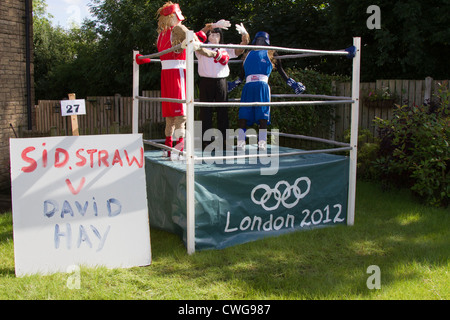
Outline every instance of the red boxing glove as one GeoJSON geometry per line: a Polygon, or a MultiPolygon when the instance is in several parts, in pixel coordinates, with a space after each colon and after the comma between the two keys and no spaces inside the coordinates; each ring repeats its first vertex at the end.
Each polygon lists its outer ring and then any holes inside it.
{"type": "Polygon", "coordinates": [[[204,43],[207,39],[207,38],[206,34],[202,31],[199,31],[195,33],[195,34],[199,40],[200,42],[204,43]]]}
{"type": "Polygon", "coordinates": [[[218,62],[223,65],[225,65],[227,64],[229,60],[229,56],[227,52],[228,51],[222,50],[218,50],[214,58],[214,62],[216,63],[218,62]]]}
{"type": "Polygon", "coordinates": [[[150,63],[151,59],[150,58],[140,59],[139,58],[140,56],[144,56],[140,54],[136,54],[136,55],[135,59],[137,64],[140,65],[148,63],[150,63]]]}

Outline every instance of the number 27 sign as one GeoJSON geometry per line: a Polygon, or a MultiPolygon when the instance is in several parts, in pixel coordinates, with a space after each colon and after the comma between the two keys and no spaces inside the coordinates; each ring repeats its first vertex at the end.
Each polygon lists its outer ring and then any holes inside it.
{"type": "Polygon", "coordinates": [[[61,103],[61,115],[64,116],[78,115],[82,115],[86,114],[85,100],[83,99],[79,99],[75,100],[62,100],[61,103]]]}

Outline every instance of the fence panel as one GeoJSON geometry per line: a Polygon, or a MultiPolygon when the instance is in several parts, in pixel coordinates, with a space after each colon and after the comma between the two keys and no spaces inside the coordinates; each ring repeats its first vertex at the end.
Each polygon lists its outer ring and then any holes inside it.
{"type": "MultiPolygon", "coordinates": [[[[448,80],[434,80],[430,78],[423,80],[378,80],[375,82],[360,84],[360,106],[359,125],[360,129],[367,129],[375,138],[378,134],[373,122],[376,116],[385,119],[391,119],[393,115],[394,104],[405,105],[420,105],[424,103],[429,103],[429,100],[435,100],[438,93],[439,83],[446,84],[446,88],[450,88],[450,84],[448,80]],[[395,99],[386,101],[371,101],[367,98],[372,91],[372,95],[377,92],[389,92],[394,95],[395,99]]],[[[336,119],[334,140],[343,141],[345,134],[350,122],[349,115],[349,105],[338,105],[335,111],[336,119]]],[[[336,95],[341,96],[351,96],[350,88],[350,83],[335,83],[336,95]]]]}
{"type": "MultiPolygon", "coordinates": [[[[368,129],[374,137],[378,136],[373,121],[376,116],[385,119],[392,119],[394,104],[420,105],[426,100],[434,100],[438,92],[438,83],[445,84],[450,89],[450,84],[448,80],[435,80],[428,78],[424,80],[380,80],[368,83],[360,83],[360,108],[359,123],[360,129],[368,129]],[[370,92],[383,91],[388,90],[397,97],[390,105],[369,102],[366,98],[370,92]]],[[[102,97],[86,97],[86,115],[78,115],[80,134],[100,134],[120,132],[131,132],[132,122],[132,98],[117,95],[102,97]]],[[[38,132],[59,135],[71,135],[70,121],[66,121],[68,117],[61,117],[60,110],[60,101],[54,100],[40,100],[36,107],[36,127],[38,132]]],[[[331,139],[344,142],[346,132],[350,127],[351,104],[336,105],[334,110],[335,122],[332,126],[331,139]]],[[[139,108],[139,127],[149,124],[155,124],[164,122],[160,102],[140,101],[139,108]]],[[[333,83],[337,96],[351,96],[351,82],[345,83],[333,83]]],[[[142,95],[148,97],[160,97],[160,91],[143,91],[142,95]]]]}
{"type": "MultiPolygon", "coordinates": [[[[141,120],[142,118],[142,123],[140,122],[140,125],[143,125],[145,122],[149,121],[152,123],[159,123],[164,121],[164,120],[162,116],[161,102],[145,101],[144,101],[139,102],[145,106],[144,108],[146,112],[145,114],[146,115],[139,119],[141,120]]],[[[143,91],[142,94],[145,97],[160,97],[160,91],[143,91]]]]}
{"type": "MultiPolygon", "coordinates": [[[[122,132],[131,132],[132,122],[132,97],[125,97],[117,94],[114,96],[99,96],[86,98],[86,115],[77,115],[80,134],[106,134],[122,132]]],[[[35,107],[36,111],[36,128],[37,132],[52,135],[67,135],[71,134],[71,128],[67,118],[61,116],[60,105],[60,100],[39,100],[35,107]]],[[[141,101],[139,107],[139,127],[147,123],[159,123],[164,121],[162,115],[160,102],[141,101]]],[[[143,91],[143,96],[152,97],[160,97],[160,91],[143,91]]]]}

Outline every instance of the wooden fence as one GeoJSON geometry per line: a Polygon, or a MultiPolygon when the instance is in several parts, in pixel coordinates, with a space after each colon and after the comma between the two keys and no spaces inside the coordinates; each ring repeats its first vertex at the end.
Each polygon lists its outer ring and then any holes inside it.
{"type": "MultiPolygon", "coordinates": [[[[359,120],[360,129],[368,129],[374,137],[378,136],[373,121],[375,117],[390,119],[394,108],[394,104],[415,104],[419,105],[433,98],[437,93],[438,83],[444,83],[449,88],[449,81],[441,81],[428,78],[422,80],[378,80],[372,83],[361,83],[360,97],[361,97],[359,120]],[[377,102],[371,102],[366,99],[370,92],[389,92],[394,99],[387,99],[377,102]]],[[[132,98],[118,95],[106,97],[86,97],[86,115],[78,116],[80,134],[130,133],[132,125],[132,98]]],[[[53,135],[71,135],[70,117],[61,117],[59,101],[50,100],[41,100],[36,108],[36,126],[38,132],[53,135]]],[[[336,105],[334,111],[335,121],[332,125],[332,129],[328,138],[339,141],[345,141],[345,135],[350,127],[351,104],[336,105]]],[[[140,101],[139,116],[139,122],[140,132],[148,130],[148,126],[163,123],[160,102],[140,101]]],[[[335,94],[339,96],[351,96],[351,83],[333,83],[335,94]]],[[[141,95],[151,97],[160,97],[160,91],[143,91],[141,95]]]]}
{"type": "MultiPolygon", "coordinates": [[[[113,96],[89,97],[85,98],[86,104],[86,115],[78,115],[79,132],[83,135],[94,134],[130,133],[132,126],[132,97],[113,96]]],[[[60,110],[60,101],[54,100],[40,100],[35,108],[36,126],[37,132],[52,135],[71,135],[71,130],[70,117],[62,117],[60,110]]],[[[160,102],[140,101],[139,112],[139,126],[141,127],[151,123],[160,123],[164,121],[162,117],[160,102]]],[[[160,97],[160,91],[143,91],[142,95],[148,97],[160,97]]]]}
{"type": "MultiPolygon", "coordinates": [[[[360,130],[365,129],[369,130],[373,137],[377,137],[377,130],[372,121],[377,117],[384,119],[391,119],[393,115],[394,104],[403,105],[420,105],[435,100],[438,93],[439,82],[450,89],[449,80],[436,80],[429,77],[423,80],[379,80],[369,83],[361,83],[360,88],[360,97],[359,126],[360,130]],[[385,93],[384,99],[374,99],[375,94],[381,95],[385,93]]],[[[336,120],[331,134],[331,138],[338,141],[344,141],[344,137],[346,133],[350,128],[351,104],[339,105],[335,107],[335,114],[336,120]]],[[[351,96],[351,82],[345,83],[332,83],[337,96],[351,96]]]]}

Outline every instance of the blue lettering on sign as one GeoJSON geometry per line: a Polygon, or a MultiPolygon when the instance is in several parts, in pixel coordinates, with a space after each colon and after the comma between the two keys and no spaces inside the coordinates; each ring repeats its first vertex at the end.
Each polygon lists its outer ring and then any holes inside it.
{"type": "Polygon", "coordinates": [[[64,218],[66,214],[70,214],[73,218],[74,216],[74,214],[72,209],[68,201],[66,199],[63,204],[63,206],[61,212],[61,218],[64,218]]]}
{"type": "Polygon", "coordinates": [[[67,223],[65,227],[66,227],[65,232],[61,231],[60,227],[57,223],[55,226],[54,238],[55,248],[58,249],[60,245],[60,241],[61,237],[65,237],[66,239],[66,245],[67,249],[71,249],[71,227],[69,223],[67,223]]]}
{"type": "MultiPolygon", "coordinates": [[[[78,201],[74,201],[74,206],[72,206],[69,201],[65,200],[62,205],[61,210],[59,210],[59,203],[55,200],[49,199],[44,201],[43,208],[43,212],[45,217],[52,218],[55,214],[59,214],[61,218],[66,218],[66,216],[75,217],[76,213],[80,214],[83,218],[87,213],[92,213],[95,217],[99,215],[98,205],[93,197],[92,206],[89,206],[89,201],[85,201],[83,205],[78,201]],[[92,207],[91,211],[89,209],[92,207]]],[[[114,217],[120,214],[122,210],[122,205],[119,199],[111,198],[106,201],[106,208],[107,216],[114,217]]]]}
{"type": "Polygon", "coordinates": [[[85,202],[84,207],[81,207],[81,204],[77,201],[75,201],[75,204],[77,208],[79,213],[84,217],[85,214],[88,206],[88,201],[85,202]]]}
{"type": "MultiPolygon", "coordinates": [[[[88,228],[83,225],[78,225],[78,237],[76,240],[76,248],[79,248],[83,246],[86,246],[90,248],[95,248],[97,252],[102,250],[110,230],[110,225],[107,226],[105,231],[102,234],[95,226],[91,225],[88,228]],[[93,246],[93,240],[95,240],[96,247],[93,246]]],[[[63,225],[55,224],[54,241],[55,249],[59,249],[61,245],[61,241],[65,240],[66,246],[68,250],[72,249],[73,245],[72,240],[72,226],[69,222],[63,225]]]]}
{"type": "MultiPolygon", "coordinates": [[[[61,224],[55,224],[54,233],[54,245],[55,249],[64,248],[68,250],[75,248],[86,248],[95,249],[97,252],[102,250],[111,228],[109,224],[105,230],[99,230],[99,228],[91,224],[87,226],[82,224],[76,225],[69,223],[63,223],[61,224]]],[[[81,202],[75,200],[73,205],[67,200],[63,200],[61,207],[57,200],[49,199],[44,201],[43,208],[44,216],[48,218],[59,217],[65,220],[80,217],[99,216],[99,207],[94,197],[91,202],[87,201],[81,202]]],[[[122,211],[122,204],[117,198],[111,198],[105,201],[107,202],[103,208],[107,210],[101,211],[102,215],[109,217],[117,217],[122,211]]]]}
{"type": "Polygon", "coordinates": [[[107,204],[108,216],[112,217],[117,215],[120,214],[122,206],[120,202],[116,199],[114,198],[112,198],[107,200],[107,204]],[[111,204],[113,204],[117,207],[115,211],[112,211],[111,204]]]}

